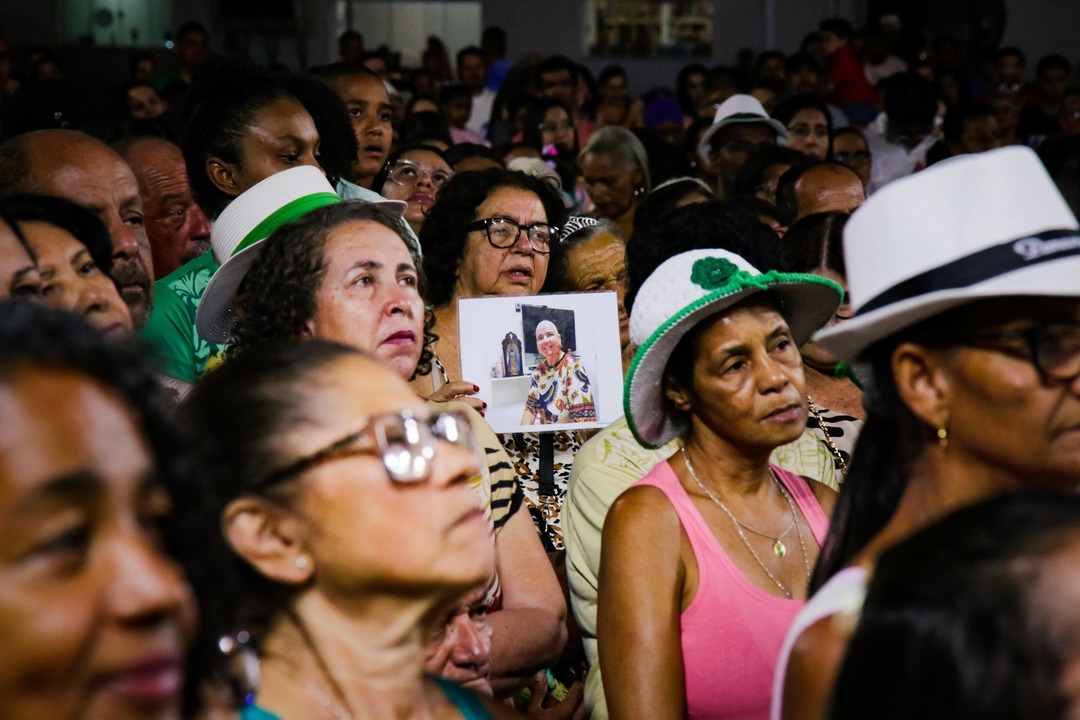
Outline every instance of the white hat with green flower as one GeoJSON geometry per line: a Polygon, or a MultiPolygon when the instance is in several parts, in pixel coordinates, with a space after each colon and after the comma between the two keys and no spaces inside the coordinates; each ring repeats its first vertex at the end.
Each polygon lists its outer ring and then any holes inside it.
{"type": "Polygon", "coordinates": [[[796,343],[800,345],[829,320],[842,301],[843,289],[835,282],[815,275],[772,271],[761,273],[739,255],[718,249],[704,249],[679,254],[665,261],[645,280],[635,298],[630,323],[631,342],[639,347],[625,381],[624,409],[630,429],[639,442],[648,447],[659,448],[686,430],[683,420],[668,412],[663,393],[663,378],[670,356],[681,339],[697,324],[757,293],[768,292],[776,298],[796,343]]]}

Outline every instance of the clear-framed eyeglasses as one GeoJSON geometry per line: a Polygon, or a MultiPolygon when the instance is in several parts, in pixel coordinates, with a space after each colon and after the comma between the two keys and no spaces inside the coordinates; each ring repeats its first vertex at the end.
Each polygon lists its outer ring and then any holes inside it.
{"type": "Polygon", "coordinates": [[[462,411],[450,410],[423,417],[407,409],[400,412],[374,416],[359,430],[337,440],[323,448],[300,458],[269,474],[258,484],[257,488],[266,488],[331,461],[358,455],[376,455],[381,459],[391,481],[400,484],[413,484],[427,480],[430,476],[438,442],[442,441],[467,451],[479,458],[477,442],[468,417],[462,411]]]}
{"type": "Polygon", "coordinates": [[[408,186],[415,185],[421,178],[427,177],[432,185],[436,190],[440,189],[454,177],[454,171],[443,168],[429,168],[410,160],[402,159],[395,162],[389,170],[388,178],[397,185],[408,186]]]}
{"type": "Polygon", "coordinates": [[[464,231],[485,230],[490,244],[497,248],[503,249],[511,247],[516,244],[522,232],[525,233],[533,250],[540,254],[546,254],[550,252],[551,245],[558,242],[558,228],[546,223],[535,223],[527,225],[522,225],[510,218],[501,216],[489,217],[465,226],[464,231]]]}

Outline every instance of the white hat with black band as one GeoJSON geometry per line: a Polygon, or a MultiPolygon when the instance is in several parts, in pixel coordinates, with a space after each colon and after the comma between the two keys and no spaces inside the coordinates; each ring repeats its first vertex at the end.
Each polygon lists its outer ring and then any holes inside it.
{"type": "Polygon", "coordinates": [[[901,330],[950,309],[980,299],[1015,296],[1080,297],[1080,225],[1032,150],[1016,146],[951,159],[889,184],[870,197],[850,218],[843,233],[848,290],[855,316],[815,334],[814,341],[843,361],[854,361],[871,346],[901,330]]]}

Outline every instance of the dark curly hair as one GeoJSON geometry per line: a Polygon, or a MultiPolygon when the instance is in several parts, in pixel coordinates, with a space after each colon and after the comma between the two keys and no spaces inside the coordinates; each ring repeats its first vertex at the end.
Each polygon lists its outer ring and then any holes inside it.
{"type": "MultiPolygon", "coordinates": [[[[425,297],[426,283],[418,254],[399,217],[379,205],[361,201],[344,201],[313,210],[298,221],[281,226],[264,242],[257,258],[245,277],[238,294],[243,311],[235,327],[231,354],[244,354],[247,350],[274,342],[307,337],[307,324],[315,313],[316,297],[326,271],[324,252],[327,237],[337,227],[346,223],[364,220],[375,222],[393,230],[409,250],[418,271],[418,287],[421,297],[425,297]]],[[[434,317],[430,310],[425,310],[423,347],[415,375],[427,375],[431,370],[432,348],[438,337],[432,332],[434,317]]]]}
{"type": "Polygon", "coordinates": [[[182,145],[189,182],[196,201],[210,219],[216,218],[232,199],[213,184],[206,170],[206,162],[213,156],[230,163],[241,164],[240,144],[249,129],[259,118],[260,112],[276,101],[283,100],[300,101],[280,83],[264,75],[253,72],[234,70],[210,74],[206,84],[193,89],[191,102],[193,109],[182,145]]]}
{"type": "MultiPolygon", "coordinates": [[[[426,301],[436,307],[449,303],[452,297],[458,266],[464,255],[467,237],[464,227],[477,220],[476,210],[493,192],[501,188],[512,188],[535,194],[543,205],[547,223],[560,228],[567,219],[567,211],[557,193],[548,182],[521,172],[493,168],[486,170],[456,175],[440,192],[439,199],[421,227],[420,242],[423,249],[423,266],[429,285],[426,301]]],[[[551,251],[557,252],[557,244],[551,251]]]]}

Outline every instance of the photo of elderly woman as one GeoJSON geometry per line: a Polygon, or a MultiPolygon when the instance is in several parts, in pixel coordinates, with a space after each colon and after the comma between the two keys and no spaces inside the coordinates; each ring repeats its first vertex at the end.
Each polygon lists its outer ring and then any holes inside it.
{"type": "Polygon", "coordinates": [[[585,368],[569,347],[564,348],[562,333],[552,320],[542,319],[535,326],[536,349],[539,357],[532,371],[532,380],[521,421],[522,425],[565,423],[570,422],[595,422],[597,418],[593,387],[585,368]]]}

